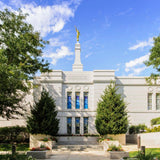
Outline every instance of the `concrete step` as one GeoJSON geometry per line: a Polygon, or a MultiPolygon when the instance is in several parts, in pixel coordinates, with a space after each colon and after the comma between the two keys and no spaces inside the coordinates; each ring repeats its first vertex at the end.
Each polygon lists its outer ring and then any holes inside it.
{"type": "Polygon", "coordinates": [[[131,151],[138,151],[138,149],[137,145],[132,144],[128,144],[126,145],[122,145],[122,148],[126,151],[130,152],[131,151]]]}
{"type": "Polygon", "coordinates": [[[57,145],[98,145],[100,144],[96,141],[59,141],[58,140],[57,145]]]}
{"type": "Polygon", "coordinates": [[[103,145],[55,145],[53,148],[54,151],[103,151],[103,145]]]}

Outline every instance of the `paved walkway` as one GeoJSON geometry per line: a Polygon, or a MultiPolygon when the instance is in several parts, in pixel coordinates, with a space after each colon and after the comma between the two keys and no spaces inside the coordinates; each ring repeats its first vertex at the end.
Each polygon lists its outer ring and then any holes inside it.
{"type": "Polygon", "coordinates": [[[103,151],[91,151],[87,152],[83,151],[73,151],[75,152],[67,151],[55,151],[57,152],[52,152],[52,156],[48,159],[44,159],[47,160],[109,160],[109,158],[108,158],[106,153],[103,151]]]}

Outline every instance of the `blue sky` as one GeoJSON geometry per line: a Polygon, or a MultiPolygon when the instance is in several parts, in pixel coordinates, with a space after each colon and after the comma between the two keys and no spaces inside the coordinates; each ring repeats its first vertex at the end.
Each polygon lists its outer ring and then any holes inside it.
{"type": "Polygon", "coordinates": [[[51,63],[50,68],[55,69],[68,71],[72,70],[72,65],[74,62],[74,49],[76,41],[76,36],[75,25],[80,31],[81,59],[85,71],[100,70],[106,70],[110,69],[116,71],[116,76],[148,76],[153,70],[151,67],[147,68],[143,63],[143,61],[147,60],[149,56],[149,51],[153,45],[153,37],[158,36],[160,31],[160,12],[159,8],[160,4],[160,0],[65,0],[23,0],[0,0],[0,9],[8,8],[11,10],[17,10],[19,7],[24,12],[30,13],[26,21],[33,25],[36,30],[40,31],[43,38],[50,41],[50,44],[44,49],[43,57],[51,63]]]}

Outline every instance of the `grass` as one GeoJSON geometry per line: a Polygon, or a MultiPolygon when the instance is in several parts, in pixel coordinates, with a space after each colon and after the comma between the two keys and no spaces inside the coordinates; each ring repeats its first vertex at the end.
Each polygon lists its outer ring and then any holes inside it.
{"type": "MultiPolygon", "coordinates": [[[[150,153],[154,155],[154,157],[158,157],[156,158],[160,159],[160,148],[146,148],[145,153],[148,154],[150,153]]],[[[129,152],[129,156],[131,157],[135,157],[138,153],[137,151],[132,151],[134,152],[129,152]]]]}
{"type": "Polygon", "coordinates": [[[10,155],[11,154],[8,154],[4,155],[0,155],[0,160],[24,160],[28,157],[24,154],[18,154],[14,156],[10,155]]]}
{"type": "MultiPolygon", "coordinates": [[[[25,144],[17,144],[16,147],[16,151],[28,151],[29,149],[29,144],[27,143],[25,144]]],[[[11,151],[12,147],[12,145],[10,144],[0,144],[0,151],[11,151]]]]}

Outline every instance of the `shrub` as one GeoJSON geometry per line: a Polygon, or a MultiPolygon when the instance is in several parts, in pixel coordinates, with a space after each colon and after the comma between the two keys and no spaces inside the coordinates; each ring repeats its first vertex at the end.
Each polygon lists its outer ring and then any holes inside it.
{"type": "Polygon", "coordinates": [[[160,117],[156,118],[155,118],[151,120],[151,125],[155,125],[160,124],[160,117]]]}
{"type": "Polygon", "coordinates": [[[98,103],[96,119],[95,124],[96,122],[96,128],[98,132],[100,135],[113,134],[119,134],[126,133],[127,131],[128,123],[128,119],[126,109],[126,105],[123,100],[120,94],[116,94],[117,90],[115,86],[115,83],[112,83],[105,89],[104,93],[105,94],[101,96],[101,98],[98,103]]]}
{"type": "Polygon", "coordinates": [[[122,147],[119,145],[120,146],[113,145],[109,145],[109,149],[108,147],[107,151],[123,151],[122,147]]]}
{"type": "Polygon", "coordinates": [[[147,128],[146,131],[147,133],[154,132],[160,132],[160,126],[152,128],[147,128]]]}
{"type": "Polygon", "coordinates": [[[151,152],[147,154],[143,154],[145,153],[141,151],[139,151],[137,156],[135,156],[139,159],[137,160],[154,160],[155,158],[154,159],[154,154],[151,153],[151,152]]]}
{"type": "Polygon", "coordinates": [[[131,125],[129,128],[129,134],[134,134],[141,133],[145,132],[145,131],[147,127],[145,124],[141,124],[137,125],[131,125]]]}
{"type": "Polygon", "coordinates": [[[29,135],[26,127],[14,126],[12,127],[1,127],[0,130],[0,142],[3,143],[19,142],[23,142],[28,141],[29,137],[29,135]]]}

